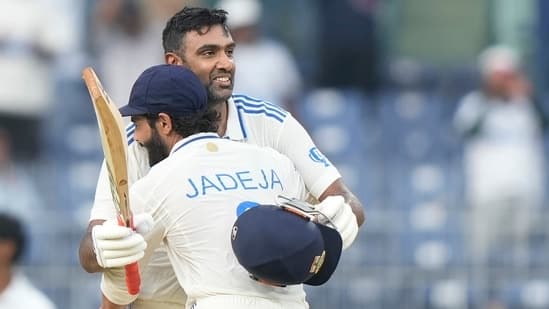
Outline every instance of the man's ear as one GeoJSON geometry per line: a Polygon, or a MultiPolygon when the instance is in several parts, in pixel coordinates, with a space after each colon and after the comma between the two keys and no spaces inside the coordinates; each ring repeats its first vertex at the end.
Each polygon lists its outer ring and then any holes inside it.
{"type": "Polygon", "coordinates": [[[165,59],[165,63],[167,64],[176,65],[181,65],[184,63],[182,59],[176,54],[172,52],[168,52],[164,54],[165,59]]]}
{"type": "Polygon", "coordinates": [[[157,123],[157,130],[163,134],[163,135],[167,135],[172,131],[173,127],[173,123],[171,118],[168,114],[164,113],[159,113],[158,115],[159,117],[157,123]]]}

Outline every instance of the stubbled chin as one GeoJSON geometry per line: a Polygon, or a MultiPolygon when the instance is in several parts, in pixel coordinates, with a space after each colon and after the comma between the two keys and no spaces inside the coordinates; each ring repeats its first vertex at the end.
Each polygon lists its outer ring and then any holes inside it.
{"type": "Polygon", "coordinates": [[[229,87],[219,87],[215,85],[211,85],[208,90],[208,96],[210,101],[220,101],[227,100],[232,94],[233,90],[232,84],[229,89],[229,87]]]}

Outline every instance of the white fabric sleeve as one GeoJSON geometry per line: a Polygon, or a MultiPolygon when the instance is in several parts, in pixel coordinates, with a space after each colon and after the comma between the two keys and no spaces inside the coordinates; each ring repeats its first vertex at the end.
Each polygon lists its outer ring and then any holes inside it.
{"type": "Polygon", "coordinates": [[[305,186],[302,176],[300,175],[292,161],[288,158],[286,156],[280,155],[283,159],[284,164],[286,165],[287,175],[287,181],[286,179],[287,188],[285,188],[285,193],[291,198],[295,198],[301,200],[305,200],[308,195],[308,192],[305,186]]]}
{"type": "Polygon", "coordinates": [[[304,128],[295,118],[288,114],[281,128],[274,144],[276,150],[285,155],[292,161],[304,181],[308,191],[317,198],[336,180],[341,178],[339,171],[318,149],[310,136],[304,128]]]}
{"type": "Polygon", "coordinates": [[[481,92],[476,91],[466,95],[459,103],[453,121],[454,128],[456,129],[459,134],[464,135],[471,130],[477,125],[484,114],[485,114],[487,107],[484,102],[485,99],[483,98],[481,92]]]}
{"type": "Polygon", "coordinates": [[[105,161],[103,161],[100,172],[99,177],[97,182],[95,196],[93,206],[91,210],[90,220],[98,220],[100,219],[105,220],[112,219],[116,218],[116,213],[112,198],[106,165],[105,161]]]}
{"type": "MultiPolygon", "coordinates": [[[[93,207],[91,211],[90,220],[106,220],[116,218],[116,212],[111,192],[107,169],[105,162],[103,162],[97,183],[93,207]]],[[[128,167],[128,180],[130,186],[149,172],[148,155],[146,149],[138,144],[137,142],[133,142],[128,147],[128,155],[127,159],[128,167]]]]}
{"type": "Polygon", "coordinates": [[[160,246],[165,235],[167,223],[157,214],[161,212],[157,207],[158,201],[154,201],[156,189],[152,186],[149,177],[145,177],[134,184],[130,189],[129,194],[129,198],[134,215],[142,213],[149,213],[153,219],[153,225],[149,232],[145,235],[143,235],[147,243],[147,248],[145,251],[145,257],[139,261],[147,261],[147,257],[157,248],[160,246]]]}
{"type": "MultiPolygon", "coordinates": [[[[127,291],[125,279],[125,269],[121,267],[119,268],[111,268],[104,271],[101,280],[101,290],[105,297],[115,304],[124,305],[128,304],[134,301],[140,295],[130,295],[127,291]]],[[[155,250],[161,246],[163,238],[165,237],[165,228],[162,222],[155,220],[152,229],[145,235],[143,235],[147,243],[147,246],[144,257],[138,262],[141,277],[145,271],[155,250]]],[[[130,200],[137,210],[136,214],[140,213],[141,210],[145,209],[147,203],[139,193],[139,183],[131,188],[138,188],[133,190],[130,189],[130,200]]]]}
{"type": "Polygon", "coordinates": [[[139,295],[130,295],[127,291],[125,279],[125,270],[123,266],[118,268],[113,268],[107,269],[102,273],[100,287],[101,291],[106,298],[113,303],[120,305],[126,305],[134,301],[139,295]]]}

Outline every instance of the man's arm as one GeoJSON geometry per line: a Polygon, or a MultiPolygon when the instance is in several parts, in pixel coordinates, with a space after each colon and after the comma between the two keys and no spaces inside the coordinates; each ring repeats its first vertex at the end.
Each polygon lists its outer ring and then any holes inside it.
{"type": "MultiPolygon", "coordinates": [[[[125,272],[123,266],[119,267],[106,269],[104,270],[101,280],[102,304],[101,309],[122,309],[126,306],[118,304],[128,304],[134,301],[139,295],[128,295],[125,279],[125,272]]],[[[138,221],[136,228],[138,233],[143,236],[147,244],[146,248],[143,248],[144,255],[138,262],[141,270],[147,266],[155,250],[161,245],[165,233],[165,229],[162,223],[154,224],[154,220],[150,215],[143,213],[134,216],[134,220],[138,221]]]]}
{"type": "Polygon", "coordinates": [[[362,204],[359,200],[347,187],[343,182],[341,178],[340,178],[335,181],[323,192],[319,198],[319,202],[325,200],[328,196],[332,196],[339,195],[343,196],[346,202],[351,206],[352,210],[356,217],[359,228],[365,221],[365,213],[362,204]]]}
{"type": "Polygon", "coordinates": [[[344,183],[339,172],[318,149],[310,136],[303,126],[294,118],[290,115],[287,115],[283,125],[278,131],[271,132],[266,131],[273,140],[271,147],[290,158],[304,180],[306,185],[312,196],[322,202],[328,196],[340,195],[344,197],[346,203],[350,205],[357,219],[358,226],[360,226],[365,222],[365,217],[363,205],[344,183]]]}
{"type": "Polygon", "coordinates": [[[90,273],[100,272],[104,269],[98,264],[94,250],[92,235],[92,230],[94,226],[103,224],[106,220],[93,220],[90,221],[87,229],[81,240],[79,249],[79,253],[80,263],[84,270],[90,273]]]}
{"type": "MultiPolygon", "coordinates": [[[[100,272],[104,270],[98,263],[95,255],[92,237],[92,228],[103,223],[108,219],[116,219],[116,213],[113,199],[111,194],[107,168],[105,162],[103,162],[101,168],[97,183],[93,207],[91,211],[90,221],[88,227],[81,240],[79,250],[80,263],[83,269],[90,273],[100,272]]],[[[128,147],[128,170],[129,184],[131,185],[148,172],[149,168],[148,159],[146,149],[134,141],[128,147]]],[[[130,124],[126,130],[128,134],[132,132],[134,124],[130,124]]],[[[129,135],[129,139],[133,139],[133,135],[129,135]]]]}
{"type": "Polygon", "coordinates": [[[486,104],[487,97],[480,91],[475,91],[468,94],[459,101],[458,107],[454,115],[453,121],[453,125],[457,133],[464,138],[470,138],[478,135],[481,130],[487,114],[488,112],[488,107],[486,104]]]}

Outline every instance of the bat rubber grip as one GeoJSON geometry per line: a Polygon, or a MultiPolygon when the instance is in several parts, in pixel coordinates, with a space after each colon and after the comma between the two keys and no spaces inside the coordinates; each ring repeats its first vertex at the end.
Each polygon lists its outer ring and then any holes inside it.
{"type": "Polygon", "coordinates": [[[139,293],[140,289],[140,283],[141,283],[138,265],[137,261],[133,263],[125,266],[126,278],[126,283],[129,295],[135,295],[139,293]]]}
{"type": "MultiPolygon", "coordinates": [[[[140,286],[141,282],[140,277],[138,264],[139,263],[135,262],[125,266],[126,284],[129,295],[134,295],[138,294],[140,290],[140,286]]],[[[121,216],[118,216],[118,223],[122,226],[127,226],[121,216]]],[[[130,220],[130,228],[134,229],[133,223],[133,219],[131,216],[130,220]]]]}

